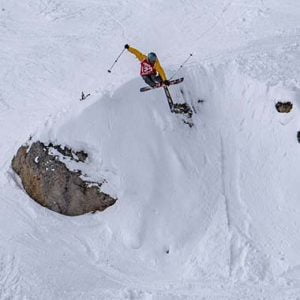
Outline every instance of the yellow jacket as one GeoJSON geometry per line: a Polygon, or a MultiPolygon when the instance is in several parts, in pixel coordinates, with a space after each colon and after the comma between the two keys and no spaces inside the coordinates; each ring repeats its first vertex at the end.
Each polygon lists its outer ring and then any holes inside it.
{"type": "MultiPolygon", "coordinates": [[[[137,59],[141,62],[147,59],[147,55],[146,55],[142,53],[138,50],[132,47],[130,47],[129,46],[128,51],[135,55],[137,59]]],[[[168,79],[165,72],[160,63],[158,59],[157,60],[154,65],[154,69],[158,72],[161,77],[163,81],[168,79]]]]}

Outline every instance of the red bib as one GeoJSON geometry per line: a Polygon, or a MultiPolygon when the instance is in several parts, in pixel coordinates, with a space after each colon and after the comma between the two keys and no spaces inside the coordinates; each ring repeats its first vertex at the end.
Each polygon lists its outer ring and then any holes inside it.
{"type": "Polygon", "coordinates": [[[154,67],[153,67],[146,59],[141,62],[141,67],[140,74],[141,76],[156,75],[157,72],[156,71],[154,67]]]}

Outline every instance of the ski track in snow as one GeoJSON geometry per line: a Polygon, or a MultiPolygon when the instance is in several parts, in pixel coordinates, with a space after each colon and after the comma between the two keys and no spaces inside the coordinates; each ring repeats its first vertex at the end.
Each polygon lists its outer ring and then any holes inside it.
{"type": "Polygon", "coordinates": [[[18,268],[18,262],[17,262],[15,257],[8,255],[1,255],[1,252],[0,255],[0,287],[1,285],[0,292],[0,298],[3,299],[8,299],[12,297],[13,294],[16,299],[19,298],[20,300],[22,293],[21,295],[20,284],[20,276],[18,268]]]}
{"type": "Polygon", "coordinates": [[[253,1],[249,4],[242,1],[215,1],[208,3],[198,0],[165,2],[149,1],[88,1],[29,0],[22,2],[1,2],[0,11],[0,131],[1,135],[0,156],[0,247],[0,299],[231,299],[266,299],[291,300],[300,299],[299,214],[299,148],[295,137],[300,125],[298,112],[300,100],[300,42],[299,3],[295,1],[253,1]],[[73,218],[59,216],[40,207],[24,194],[19,180],[10,169],[11,159],[19,146],[30,136],[52,139],[81,148],[88,148],[94,164],[88,171],[98,179],[108,178],[108,189],[119,196],[118,204],[103,213],[73,218]],[[189,103],[194,109],[194,127],[190,128],[182,122],[182,117],[170,114],[164,95],[157,90],[141,96],[137,91],[142,82],[137,76],[138,68],[131,55],[124,55],[111,74],[105,71],[126,42],[145,51],[155,49],[170,75],[191,51],[194,58],[177,74],[185,77],[184,84],[171,90],[173,97],[189,103]],[[294,109],[290,115],[279,115],[274,109],[275,101],[293,99],[294,109]],[[92,96],[81,102],[77,101],[82,90],[91,92],[92,96]]]}

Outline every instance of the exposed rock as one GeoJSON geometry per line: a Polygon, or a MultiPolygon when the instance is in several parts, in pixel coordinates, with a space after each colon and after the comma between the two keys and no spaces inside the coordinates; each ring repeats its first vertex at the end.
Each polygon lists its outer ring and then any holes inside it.
{"type": "Polygon", "coordinates": [[[173,109],[174,113],[181,114],[186,114],[190,119],[192,116],[193,112],[189,105],[186,103],[174,103],[173,109]]]}
{"type": "Polygon", "coordinates": [[[53,148],[55,149],[64,156],[68,157],[77,162],[85,162],[88,156],[84,151],[73,151],[72,149],[65,146],[63,148],[59,145],[53,145],[51,142],[48,147],[49,148],[53,148]]]}
{"type": "Polygon", "coordinates": [[[88,155],[82,151],[75,152],[68,148],[63,148],[51,145],[47,146],[40,142],[35,142],[30,147],[26,146],[21,146],[12,161],[12,168],[21,178],[24,188],[30,197],[42,205],[54,211],[62,214],[71,216],[80,215],[90,212],[101,211],[114,204],[117,200],[100,191],[101,183],[97,183],[85,182],[80,178],[81,172],[70,171],[63,162],[59,161],[57,156],[50,154],[50,149],[52,148],[76,161],[85,161],[88,155]]]}
{"type": "Polygon", "coordinates": [[[293,107],[293,104],[290,102],[277,102],[275,106],[278,112],[283,113],[289,113],[293,107]]]}

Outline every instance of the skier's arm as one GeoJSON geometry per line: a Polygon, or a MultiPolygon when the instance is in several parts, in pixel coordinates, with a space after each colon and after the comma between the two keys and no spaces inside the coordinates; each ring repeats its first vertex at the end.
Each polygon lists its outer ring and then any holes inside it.
{"type": "Polygon", "coordinates": [[[129,46],[128,51],[135,55],[138,60],[141,61],[142,61],[148,57],[142,53],[138,50],[134,48],[129,46]]]}
{"type": "Polygon", "coordinates": [[[155,65],[155,67],[157,71],[161,77],[163,81],[167,80],[167,78],[166,74],[159,61],[157,61],[155,65]]]}

